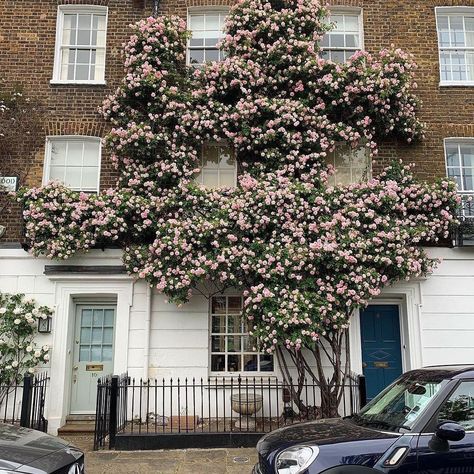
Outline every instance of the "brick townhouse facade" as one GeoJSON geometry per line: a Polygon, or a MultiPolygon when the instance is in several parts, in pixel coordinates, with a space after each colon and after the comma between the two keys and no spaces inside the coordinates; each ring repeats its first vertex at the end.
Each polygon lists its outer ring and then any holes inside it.
{"type": "MultiPolygon", "coordinates": [[[[121,45],[129,36],[129,24],[151,14],[155,3],[151,0],[0,0],[0,75],[7,87],[21,86],[26,95],[45,105],[44,136],[39,140],[26,181],[19,185],[38,186],[52,178],[62,179],[74,188],[94,191],[114,185],[115,175],[108,156],[102,152],[99,137],[103,137],[108,125],[98,116],[97,109],[106,95],[115,90],[123,75],[121,45]]],[[[101,315],[113,314],[110,339],[104,327],[100,344],[106,369],[117,373],[125,371],[140,376],[206,376],[230,370],[214,364],[210,322],[214,303],[196,295],[187,306],[177,309],[161,296],[123,274],[102,274],[92,271],[79,275],[56,270],[64,264],[29,257],[22,249],[21,210],[12,203],[9,213],[0,217],[7,233],[0,239],[0,291],[22,291],[55,308],[52,333],[41,337],[52,344],[51,383],[59,401],[49,408],[50,430],[55,432],[69,413],[90,413],[94,409],[93,396],[80,398],[72,371],[82,359],[73,343],[83,327],[84,311],[102,311],[101,315]]],[[[415,172],[422,179],[431,180],[448,175],[457,178],[460,192],[474,193],[474,0],[332,0],[331,15],[338,27],[324,39],[325,55],[340,61],[360,48],[372,52],[394,45],[412,53],[419,67],[416,77],[421,102],[420,117],[426,124],[426,139],[411,146],[386,141],[371,166],[373,174],[395,157],[416,165],[415,172]]],[[[394,285],[375,301],[372,307],[396,321],[394,338],[398,341],[398,355],[394,355],[395,372],[439,362],[465,362],[474,358],[474,349],[468,339],[474,328],[474,253],[464,248],[437,248],[429,251],[445,260],[431,278],[394,285]]],[[[188,49],[189,60],[198,63],[220,56],[211,43],[219,35],[223,20],[231,2],[227,0],[160,0],[159,13],[177,14],[188,20],[193,36],[188,49]]],[[[109,249],[74,258],[69,264],[84,266],[108,265],[114,269],[121,263],[119,250],[109,249]]],[[[362,315],[357,315],[351,328],[351,354],[353,370],[363,372],[362,348],[364,342],[362,315]]],[[[276,365],[266,359],[268,369],[263,369],[263,361],[255,365],[256,372],[279,373],[276,365]]],[[[88,392],[91,382],[79,376],[80,390],[88,392]]],[[[229,293],[223,302],[228,314],[235,294],[229,293]]],[[[20,171],[27,160],[18,155],[13,166],[20,171]]],[[[92,352],[94,343],[75,342],[92,352]]],[[[232,371],[242,373],[240,361],[232,371]]]]}

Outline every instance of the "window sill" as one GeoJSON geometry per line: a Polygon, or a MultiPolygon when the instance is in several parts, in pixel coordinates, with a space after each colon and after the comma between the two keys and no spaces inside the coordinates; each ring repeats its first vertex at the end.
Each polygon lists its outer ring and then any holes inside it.
{"type": "Polygon", "coordinates": [[[75,85],[84,86],[103,86],[107,85],[107,81],[70,81],[54,80],[50,80],[50,84],[53,85],[62,85],[77,86],[75,85]]]}
{"type": "Polygon", "coordinates": [[[474,81],[445,81],[443,82],[439,82],[439,87],[474,87],[474,81]]]}

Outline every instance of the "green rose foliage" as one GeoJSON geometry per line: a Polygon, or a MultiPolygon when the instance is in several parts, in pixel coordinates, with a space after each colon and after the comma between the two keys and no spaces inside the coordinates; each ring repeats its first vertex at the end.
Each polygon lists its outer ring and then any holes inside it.
{"type": "Polygon", "coordinates": [[[37,336],[38,320],[52,315],[52,310],[45,306],[38,306],[34,300],[28,299],[22,294],[12,294],[0,293],[0,384],[3,388],[19,382],[24,374],[33,373],[35,367],[49,360],[49,345],[38,346],[35,342],[35,337],[37,336]]]}

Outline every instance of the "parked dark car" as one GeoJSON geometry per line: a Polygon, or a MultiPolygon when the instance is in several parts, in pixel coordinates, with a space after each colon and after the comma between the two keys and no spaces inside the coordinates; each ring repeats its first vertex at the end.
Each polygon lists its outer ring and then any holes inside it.
{"type": "Polygon", "coordinates": [[[281,428],[266,435],[258,443],[259,462],[254,469],[254,474],[338,474],[411,473],[434,474],[474,472],[474,365],[468,366],[436,366],[407,372],[368,403],[358,414],[341,419],[327,419],[281,428]]]}
{"type": "Polygon", "coordinates": [[[38,431],[0,423],[0,474],[20,473],[37,474],[84,474],[84,453],[63,440],[38,431]]]}

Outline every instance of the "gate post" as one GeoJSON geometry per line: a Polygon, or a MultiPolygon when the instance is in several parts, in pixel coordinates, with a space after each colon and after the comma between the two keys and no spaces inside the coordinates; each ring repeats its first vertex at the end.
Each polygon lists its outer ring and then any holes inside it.
{"type": "Polygon", "coordinates": [[[20,420],[20,426],[23,427],[30,428],[31,422],[31,410],[32,394],[33,378],[30,374],[25,374],[23,380],[23,387],[22,400],[20,420]]]}
{"type": "Polygon", "coordinates": [[[119,376],[114,375],[111,379],[110,392],[110,407],[109,430],[109,449],[115,448],[115,441],[117,429],[117,410],[118,390],[118,386],[119,376]]]}
{"type": "Polygon", "coordinates": [[[360,405],[359,409],[362,409],[367,403],[366,383],[366,379],[364,375],[359,375],[358,377],[359,395],[359,399],[360,405]]]}

